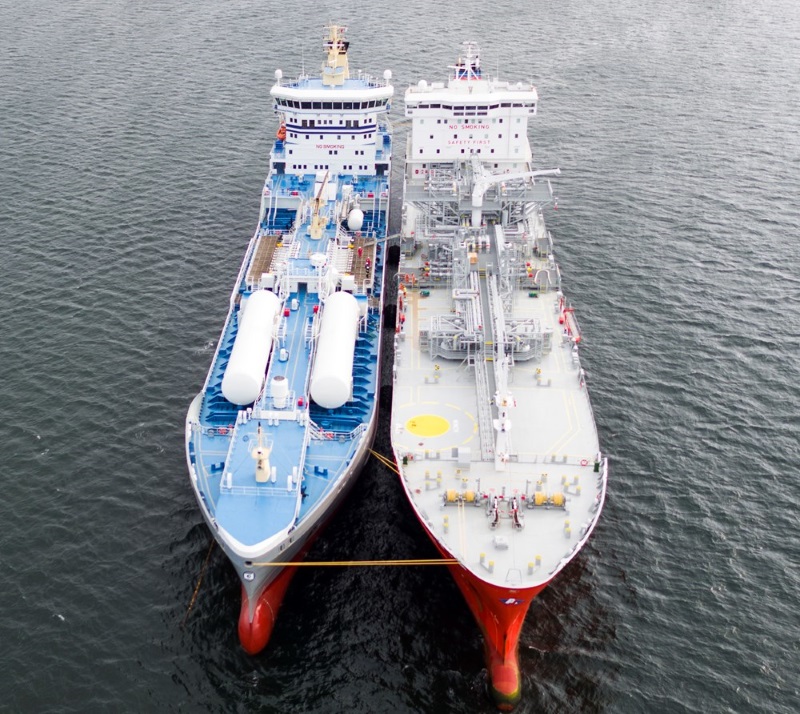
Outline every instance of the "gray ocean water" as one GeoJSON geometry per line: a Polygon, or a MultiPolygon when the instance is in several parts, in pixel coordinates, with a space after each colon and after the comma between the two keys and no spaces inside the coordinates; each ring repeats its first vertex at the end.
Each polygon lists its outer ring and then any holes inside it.
{"type": "MultiPolygon", "coordinates": [[[[586,336],[583,351],[600,437],[612,463],[608,506],[587,548],[533,605],[523,631],[520,656],[527,691],[520,712],[800,712],[800,549],[797,507],[800,502],[800,207],[800,6],[793,0],[564,0],[558,3],[409,2],[381,5],[324,0],[311,6],[237,0],[221,2],[0,0],[0,411],[3,429],[0,516],[0,710],[12,712],[173,711],[250,712],[489,712],[481,639],[449,574],[436,569],[302,569],[288,592],[271,644],[257,658],[244,655],[236,639],[239,586],[219,548],[213,552],[195,605],[183,624],[210,543],[187,478],[182,439],[185,410],[204,380],[244,249],[254,228],[275,127],[268,94],[277,67],[290,77],[319,65],[322,24],[333,19],[350,25],[352,67],[395,73],[396,179],[403,154],[402,90],[417,79],[439,80],[466,38],[482,43],[485,70],[536,81],[542,101],[530,131],[538,167],[560,167],[558,210],[548,214],[568,291],[586,336]]],[[[314,560],[432,557],[392,475],[372,460],[352,497],[313,549],[314,560]]],[[[376,448],[389,449],[385,424],[376,448]]]]}

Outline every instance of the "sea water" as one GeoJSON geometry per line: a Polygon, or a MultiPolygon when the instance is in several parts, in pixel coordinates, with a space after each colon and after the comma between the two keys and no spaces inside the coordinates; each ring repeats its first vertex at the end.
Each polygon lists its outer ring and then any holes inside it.
{"type": "MultiPolygon", "coordinates": [[[[303,568],[293,580],[268,649],[251,658],[237,644],[239,585],[226,557],[211,542],[189,484],[182,441],[186,408],[204,381],[244,250],[256,223],[261,187],[277,125],[268,94],[278,67],[289,77],[320,67],[322,26],[331,19],[349,25],[351,68],[395,75],[395,212],[399,209],[404,144],[403,89],[418,79],[441,80],[466,39],[481,43],[484,72],[537,83],[541,110],[529,125],[537,169],[559,167],[558,208],[545,214],[585,340],[582,352],[600,437],[611,464],[608,504],[588,546],[533,604],[521,636],[522,712],[793,712],[800,711],[797,594],[800,589],[798,400],[800,313],[800,145],[797,110],[800,105],[800,6],[790,0],[513,3],[282,4],[267,2],[13,2],[0,0],[0,411],[3,416],[0,582],[0,709],[12,711],[490,712],[480,633],[447,571],[434,568],[303,568]]],[[[308,556],[315,560],[434,557],[391,472],[372,459],[355,491],[308,556]]],[[[391,450],[385,417],[375,449],[391,450]]]]}

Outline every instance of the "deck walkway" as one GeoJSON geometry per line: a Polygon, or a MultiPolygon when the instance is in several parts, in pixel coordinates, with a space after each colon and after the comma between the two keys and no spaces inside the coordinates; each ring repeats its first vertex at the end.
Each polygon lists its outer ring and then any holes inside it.
{"type": "Polygon", "coordinates": [[[270,272],[271,263],[278,244],[282,239],[282,234],[270,234],[261,236],[259,241],[247,275],[247,282],[250,284],[258,284],[262,274],[270,272]]]}

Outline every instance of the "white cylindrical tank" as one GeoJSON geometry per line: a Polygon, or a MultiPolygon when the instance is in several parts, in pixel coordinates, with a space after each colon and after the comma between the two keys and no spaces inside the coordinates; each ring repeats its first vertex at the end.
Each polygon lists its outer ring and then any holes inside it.
{"type": "Polygon", "coordinates": [[[354,231],[362,230],[364,215],[363,211],[358,208],[354,208],[349,212],[347,221],[349,230],[354,231]]]}
{"type": "Polygon", "coordinates": [[[352,387],[352,377],[354,353],[358,331],[359,309],[358,301],[352,294],[345,292],[338,292],[330,294],[325,302],[321,320],[321,326],[310,385],[310,396],[319,405],[328,409],[340,407],[350,398],[352,387]]]}
{"type": "Polygon", "coordinates": [[[271,383],[271,392],[273,400],[273,407],[277,409],[281,409],[286,407],[289,390],[288,381],[284,375],[279,375],[272,378],[271,383]]]}
{"type": "Polygon", "coordinates": [[[260,289],[248,298],[242,315],[229,362],[226,368],[221,387],[224,397],[233,404],[243,405],[251,403],[258,397],[264,380],[266,367],[272,346],[272,336],[274,320],[281,307],[281,300],[274,293],[260,289]]]}

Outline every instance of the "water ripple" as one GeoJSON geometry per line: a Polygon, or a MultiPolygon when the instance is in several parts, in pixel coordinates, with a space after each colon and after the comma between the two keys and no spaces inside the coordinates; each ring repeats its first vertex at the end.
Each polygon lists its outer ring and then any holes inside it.
{"type": "MultiPolygon", "coordinates": [[[[198,601],[182,626],[210,542],[186,478],[182,439],[184,411],[205,377],[241,256],[252,230],[274,125],[268,94],[275,67],[290,75],[318,60],[318,22],[301,12],[280,14],[280,33],[256,3],[3,3],[0,91],[0,321],[6,337],[0,361],[0,407],[5,415],[2,567],[0,573],[1,683],[10,711],[109,710],[491,712],[480,636],[448,573],[428,570],[301,570],[291,586],[268,651],[252,659],[237,644],[238,584],[220,551],[213,552],[198,601]]],[[[800,99],[800,17],[795,3],[608,3],[494,7],[490,24],[483,5],[468,2],[441,32],[441,7],[415,0],[368,15],[325,1],[317,14],[350,21],[354,67],[393,70],[398,91],[421,78],[437,80],[464,38],[482,42],[485,70],[537,81],[542,109],[530,127],[537,165],[560,166],[559,209],[548,214],[569,293],[587,338],[583,354],[602,443],[612,458],[612,482],[604,516],[589,545],[534,604],[522,633],[520,656],[527,695],[519,711],[798,711],[799,631],[794,605],[800,582],[796,533],[800,320],[800,147],[794,119],[800,99]]],[[[315,559],[433,556],[391,474],[371,463],[353,496],[314,547],[315,559]]],[[[406,130],[397,128],[395,151],[401,157],[406,130]]],[[[376,448],[389,450],[388,433],[380,433],[376,448]]],[[[402,121],[399,93],[392,113],[402,121]]]]}

